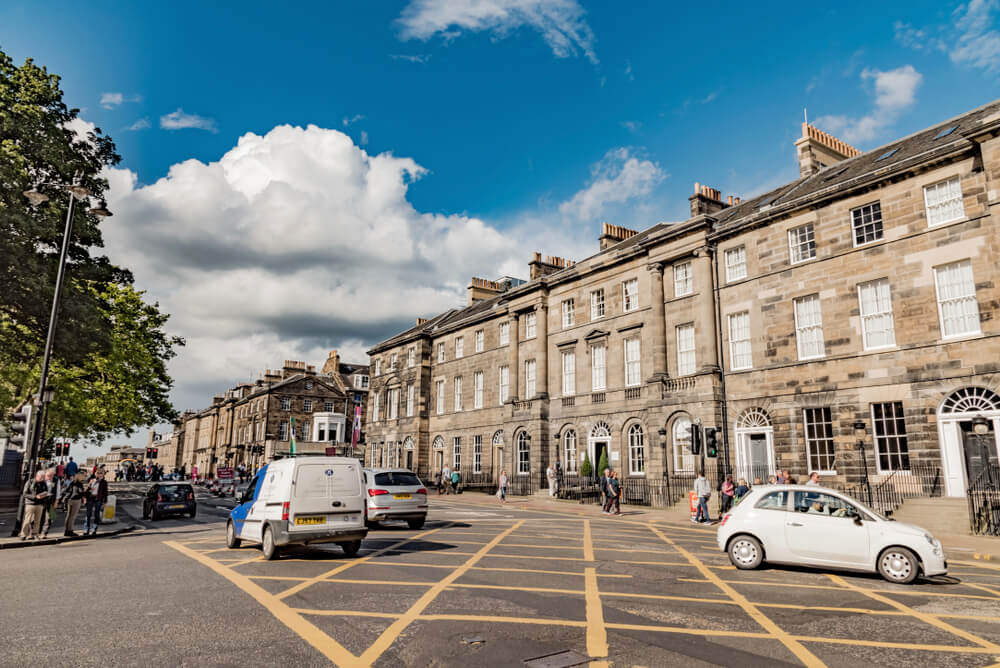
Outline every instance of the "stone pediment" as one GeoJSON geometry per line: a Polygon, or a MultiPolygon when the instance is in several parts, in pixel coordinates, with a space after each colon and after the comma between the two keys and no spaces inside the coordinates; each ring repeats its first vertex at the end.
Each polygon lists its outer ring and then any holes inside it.
{"type": "Polygon", "coordinates": [[[591,341],[596,340],[601,338],[605,338],[609,336],[610,332],[606,330],[596,329],[592,329],[584,338],[585,341],[591,341]]]}

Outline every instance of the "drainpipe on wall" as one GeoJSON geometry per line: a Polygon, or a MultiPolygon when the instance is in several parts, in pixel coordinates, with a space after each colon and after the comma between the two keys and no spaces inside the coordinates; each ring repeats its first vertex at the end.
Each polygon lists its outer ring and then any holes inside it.
{"type": "Polygon", "coordinates": [[[725,474],[732,471],[730,456],[730,448],[727,403],[726,374],[724,364],[721,303],[720,288],[718,278],[718,265],[717,246],[710,243],[707,247],[712,259],[712,276],[713,286],[711,293],[715,301],[716,329],[717,340],[716,353],[717,357],[716,361],[720,375],[721,403],[722,435],[723,455],[725,463],[725,474]]]}

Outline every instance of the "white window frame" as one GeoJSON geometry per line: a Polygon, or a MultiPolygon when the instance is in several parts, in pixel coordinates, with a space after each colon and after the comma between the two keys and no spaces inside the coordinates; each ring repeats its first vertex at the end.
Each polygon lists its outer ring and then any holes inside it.
{"type": "Polygon", "coordinates": [[[453,465],[452,467],[453,471],[460,471],[462,454],[461,447],[461,436],[455,436],[453,439],[453,465]]]}
{"type": "Polygon", "coordinates": [[[517,475],[530,475],[530,445],[526,431],[523,431],[518,433],[516,440],[517,448],[517,475]]]}
{"type": "Polygon", "coordinates": [[[575,368],[576,364],[575,357],[575,351],[563,351],[561,354],[562,368],[562,396],[571,396],[576,394],[575,381],[575,368]]]}
{"type": "Polygon", "coordinates": [[[563,439],[564,446],[563,451],[563,455],[565,459],[565,472],[568,474],[575,474],[577,471],[577,438],[575,430],[570,429],[565,432],[563,439]]]}
{"type": "Polygon", "coordinates": [[[891,400],[889,401],[870,403],[870,410],[872,422],[872,434],[876,467],[879,474],[888,473],[899,471],[909,472],[911,467],[887,468],[882,466],[882,458],[883,452],[891,440],[896,440],[896,453],[884,453],[890,461],[894,459],[900,459],[904,456],[903,449],[908,462],[912,464],[908,447],[908,434],[906,428],[905,411],[900,400],[891,400]],[[879,426],[885,429],[889,423],[900,419],[904,425],[901,433],[896,431],[893,424],[893,433],[879,433],[879,426]],[[875,409],[877,405],[886,406],[892,406],[892,416],[887,418],[883,407],[883,418],[876,418],[875,409]],[[895,412],[895,404],[899,404],[901,411],[897,416],[895,412]]]}
{"type": "Polygon", "coordinates": [[[390,357],[390,361],[389,370],[394,371],[396,370],[398,358],[398,354],[394,353],[390,357]]]}
{"type": "Polygon", "coordinates": [[[803,360],[819,359],[825,357],[825,345],[822,322],[822,308],[819,293],[814,293],[793,299],[793,311],[796,334],[798,359],[803,360]],[[817,345],[815,338],[818,334],[819,353],[808,354],[807,348],[810,344],[817,345]],[[815,321],[810,322],[806,316],[815,316],[815,321]],[[814,307],[815,311],[806,311],[814,307]]]}
{"type": "Polygon", "coordinates": [[[283,420],[279,422],[278,439],[280,441],[289,441],[289,421],[283,420]]]}
{"type": "Polygon", "coordinates": [[[437,357],[439,363],[443,363],[445,360],[445,346],[444,342],[438,342],[438,353],[437,357]]]}
{"type": "Polygon", "coordinates": [[[388,405],[388,419],[398,419],[399,391],[398,387],[389,391],[387,399],[388,405]]]}
{"type": "Polygon", "coordinates": [[[303,412],[313,412],[313,399],[303,399],[303,412]]]}
{"type": "Polygon", "coordinates": [[[283,411],[287,411],[291,410],[291,399],[288,397],[281,397],[279,401],[279,409],[283,411]]]}
{"type": "Polygon", "coordinates": [[[475,352],[479,353],[484,351],[485,339],[485,331],[481,329],[475,331],[475,352]]]}
{"type": "Polygon", "coordinates": [[[379,358],[375,360],[375,362],[374,375],[377,376],[381,375],[381,359],[379,358]]]}
{"type": "Polygon", "coordinates": [[[473,473],[478,474],[482,473],[482,435],[473,435],[473,473]]]}
{"type": "Polygon", "coordinates": [[[408,367],[412,367],[415,366],[415,358],[416,348],[411,346],[407,351],[408,361],[408,367]]]}
{"type": "Polygon", "coordinates": [[[455,359],[461,359],[464,355],[464,336],[460,336],[456,337],[454,345],[455,347],[455,359]]]}
{"type": "Polygon", "coordinates": [[[478,371],[474,373],[474,409],[479,409],[483,408],[484,375],[483,371],[478,371]]]}
{"type": "Polygon", "coordinates": [[[509,345],[510,341],[510,322],[502,322],[499,326],[499,345],[502,346],[509,345]]]}
{"type": "Polygon", "coordinates": [[[607,389],[607,344],[603,343],[594,344],[591,348],[592,388],[593,392],[604,391],[607,389]]]}
{"type": "MultiPolygon", "coordinates": [[[[979,309],[974,278],[970,258],[934,267],[935,286],[941,336],[942,340],[982,335],[979,309]],[[959,332],[947,333],[945,313],[948,304],[958,305],[969,303],[974,304],[974,320],[975,328],[959,332]],[[942,298],[942,277],[948,273],[957,271],[967,274],[968,282],[963,281],[961,286],[963,294],[942,298]]],[[[972,318],[973,313],[970,311],[964,314],[964,318],[972,318]]]]}
{"type": "Polygon", "coordinates": [[[622,282],[622,298],[623,314],[634,311],[639,308],[638,279],[632,278],[622,282]]]}
{"type": "Polygon", "coordinates": [[[677,369],[678,376],[694,374],[697,370],[696,361],[696,351],[695,330],[694,323],[686,323],[676,327],[677,369]]]}
{"type": "Polygon", "coordinates": [[[955,176],[924,187],[925,210],[929,227],[934,227],[965,219],[964,203],[959,176],[955,176]],[[948,206],[954,206],[957,202],[958,214],[951,217],[932,221],[933,213],[932,207],[937,207],[944,212],[948,206]],[[932,203],[932,199],[937,197],[939,191],[943,189],[952,190],[953,187],[954,191],[948,199],[937,201],[932,203]]]}
{"type": "Polygon", "coordinates": [[[530,312],[526,314],[525,321],[525,340],[536,338],[536,312],[530,312]]]}
{"type": "Polygon", "coordinates": [[[882,213],[880,199],[855,208],[851,209],[850,214],[852,243],[854,247],[860,247],[883,240],[885,235],[885,222],[882,213]],[[869,240],[858,241],[858,229],[870,224],[874,231],[876,223],[874,215],[874,208],[878,206],[878,218],[877,223],[879,227],[877,236],[869,240]],[[869,224],[864,221],[865,209],[870,209],[872,219],[869,224]],[[860,215],[861,217],[860,222],[856,217],[860,215]]]}
{"type": "Polygon", "coordinates": [[[744,244],[727,250],[724,252],[725,264],[726,282],[728,283],[747,278],[747,267],[746,248],[744,244]]]}
{"type": "Polygon", "coordinates": [[[334,402],[332,401],[325,401],[324,404],[324,412],[333,412],[334,410],[334,402]]]}
{"type": "Polygon", "coordinates": [[[628,430],[629,475],[636,476],[645,476],[645,464],[646,460],[644,432],[642,426],[637,423],[633,423],[628,430]]]}
{"type": "Polygon", "coordinates": [[[641,385],[642,381],[641,374],[641,339],[637,336],[627,337],[623,342],[624,358],[625,362],[624,367],[625,374],[624,375],[625,387],[635,387],[641,385]],[[634,353],[630,358],[630,344],[634,344],[634,353]]]}
{"type": "MultiPolygon", "coordinates": [[[[812,459],[812,451],[814,442],[829,440],[834,464],[836,457],[836,441],[833,426],[833,411],[831,407],[810,407],[802,409],[803,425],[803,435],[806,447],[806,462],[810,473],[815,471],[823,475],[836,475],[836,469],[825,469],[820,467],[814,466],[812,459]],[[809,419],[810,411],[825,411],[829,412],[830,418],[830,436],[810,437],[809,419]]],[[[827,424],[825,422],[816,424],[827,424]]]]}
{"type": "Polygon", "coordinates": [[[412,417],[414,413],[415,395],[415,387],[412,383],[407,386],[407,394],[406,413],[407,417],[412,417]]]}
{"type": "Polygon", "coordinates": [[[799,264],[816,258],[815,228],[813,223],[811,222],[790,229],[788,232],[789,254],[790,264],[799,264]]]}
{"type": "Polygon", "coordinates": [[[749,310],[739,311],[728,315],[730,354],[730,370],[740,370],[753,368],[749,310]],[[740,331],[738,339],[736,328],[741,325],[744,317],[746,325],[745,332],[740,331]]]}
{"type": "Polygon", "coordinates": [[[672,430],[673,469],[675,473],[684,473],[693,472],[697,466],[697,456],[693,455],[690,450],[692,441],[691,430],[694,426],[687,415],[681,415],[673,422],[672,430]],[[689,462],[690,466],[685,466],[685,461],[689,462]]]}
{"type": "Polygon", "coordinates": [[[528,400],[532,399],[536,393],[536,360],[525,360],[525,394],[524,398],[528,400]]]}
{"type": "Polygon", "coordinates": [[[462,376],[455,376],[453,380],[454,390],[454,412],[462,412],[462,376]]]}
{"type": "Polygon", "coordinates": [[[445,394],[445,380],[438,380],[436,383],[436,413],[439,415],[444,414],[445,394]]]}
{"type": "Polygon", "coordinates": [[[606,312],[605,307],[605,293],[603,288],[591,291],[590,295],[591,313],[591,320],[595,320],[603,318],[606,312]]]}
{"type": "Polygon", "coordinates": [[[509,366],[500,366],[498,372],[499,396],[499,403],[501,406],[509,400],[509,366]]]}
{"type": "Polygon", "coordinates": [[[378,422],[380,417],[380,392],[374,392],[372,398],[372,422],[378,422]]]}
{"type": "Polygon", "coordinates": [[[562,329],[567,329],[575,325],[575,300],[571,298],[561,302],[562,329]]]}
{"type": "Polygon", "coordinates": [[[894,326],[894,318],[892,309],[891,288],[887,277],[859,283],[857,289],[864,350],[875,350],[892,348],[896,346],[894,326]],[[889,327],[887,331],[892,341],[879,345],[870,345],[870,338],[869,323],[888,316],[889,327]],[[875,290],[875,297],[876,305],[883,295],[886,303],[882,310],[865,313],[865,301],[863,297],[864,290],[870,286],[875,290]],[[885,285],[885,294],[879,296],[879,288],[885,285]]]}
{"type": "Polygon", "coordinates": [[[679,297],[692,294],[693,290],[692,261],[686,261],[673,265],[674,287],[674,296],[679,297]]]}

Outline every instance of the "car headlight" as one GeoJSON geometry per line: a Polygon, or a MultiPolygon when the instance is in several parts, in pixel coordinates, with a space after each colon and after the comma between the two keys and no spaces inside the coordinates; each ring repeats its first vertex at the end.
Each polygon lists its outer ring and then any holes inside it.
{"type": "Polygon", "coordinates": [[[942,556],[942,548],[941,543],[928,533],[924,533],[924,537],[928,542],[931,545],[933,553],[937,556],[942,556]]]}

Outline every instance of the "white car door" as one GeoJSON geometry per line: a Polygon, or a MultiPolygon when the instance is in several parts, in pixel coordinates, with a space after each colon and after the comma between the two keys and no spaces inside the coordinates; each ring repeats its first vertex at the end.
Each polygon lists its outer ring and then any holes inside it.
{"type": "Polygon", "coordinates": [[[775,490],[764,494],[756,503],[746,518],[744,524],[749,530],[761,540],[768,561],[783,561],[787,559],[787,549],[785,535],[785,527],[786,517],[790,515],[788,511],[791,494],[790,490],[775,490]]]}
{"type": "Polygon", "coordinates": [[[854,518],[861,517],[858,509],[845,499],[826,492],[794,491],[794,511],[788,514],[785,528],[786,540],[789,549],[796,559],[809,563],[850,567],[869,564],[871,560],[869,554],[869,525],[854,518]]]}

